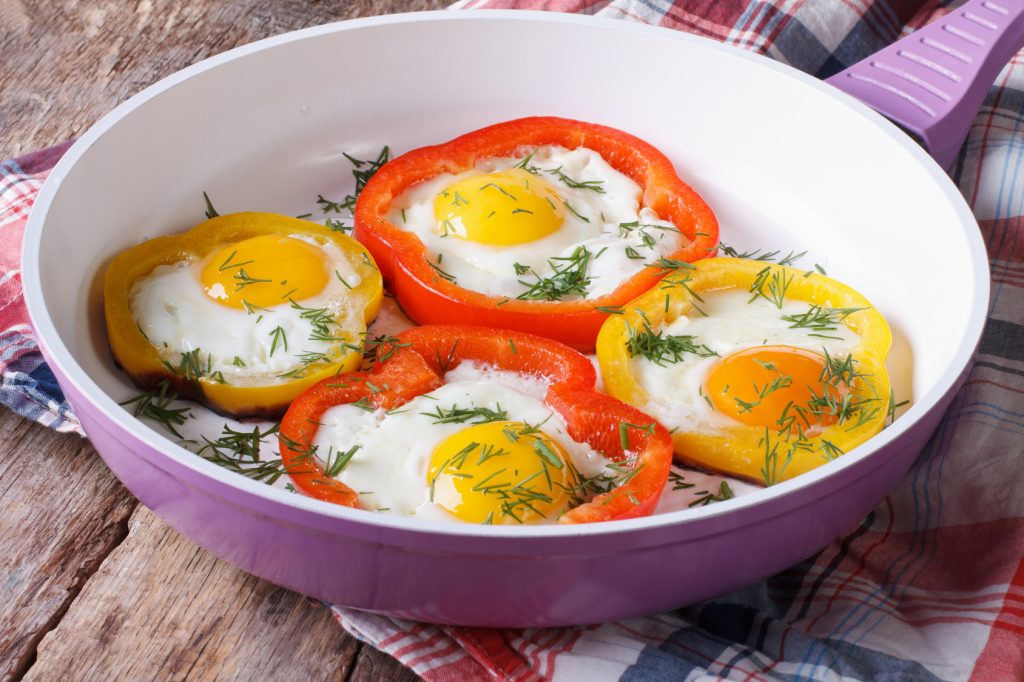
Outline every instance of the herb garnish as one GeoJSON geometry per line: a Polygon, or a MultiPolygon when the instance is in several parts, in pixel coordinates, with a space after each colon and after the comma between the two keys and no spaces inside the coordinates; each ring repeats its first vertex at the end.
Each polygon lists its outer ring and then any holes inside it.
{"type": "MultiPolygon", "coordinates": [[[[591,279],[586,275],[590,261],[594,256],[585,246],[579,245],[570,256],[558,257],[547,260],[553,274],[543,278],[530,267],[522,273],[533,277],[537,281],[518,281],[529,289],[516,297],[521,300],[536,300],[557,301],[571,295],[586,296],[591,279]]],[[[521,268],[516,268],[518,275],[521,268]]]]}
{"type": "Polygon", "coordinates": [[[221,437],[215,440],[203,435],[204,445],[195,452],[200,457],[234,472],[271,485],[286,471],[281,459],[263,460],[260,455],[260,448],[267,438],[277,433],[280,424],[275,424],[265,430],[255,425],[252,431],[238,431],[224,423],[221,437]]]}
{"type": "Polygon", "coordinates": [[[697,498],[687,506],[690,507],[706,506],[712,503],[719,502],[734,498],[735,496],[727,481],[722,480],[720,485],[717,494],[704,490],[696,492],[697,498]]]}
{"type": "Polygon", "coordinates": [[[566,175],[562,170],[562,165],[557,168],[551,169],[544,169],[546,172],[555,176],[564,184],[568,187],[574,189],[583,189],[595,192],[601,194],[605,193],[603,186],[603,181],[596,180],[592,181],[578,181],[566,175]]]}
{"type": "Polygon", "coordinates": [[[786,292],[792,282],[792,278],[786,274],[785,270],[777,269],[773,270],[769,265],[757,273],[749,289],[753,295],[750,302],[762,297],[781,310],[786,292]]]}
{"type": "Polygon", "coordinates": [[[437,407],[434,412],[421,412],[422,415],[432,418],[434,424],[462,423],[479,424],[508,420],[508,413],[498,405],[496,410],[486,407],[477,407],[463,408],[453,404],[450,408],[437,407]]]}
{"type": "Polygon", "coordinates": [[[639,330],[627,321],[627,335],[626,347],[631,357],[642,356],[658,365],[663,366],[681,361],[686,354],[693,354],[699,357],[708,357],[719,356],[716,352],[703,344],[698,345],[695,341],[698,337],[690,335],[667,335],[662,331],[654,332],[648,320],[644,319],[639,330]]]}
{"type": "MultiPolygon", "coordinates": [[[[776,260],[781,251],[780,250],[770,251],[763,251],[760,249],[744,252],[740,252],[724,243],[720,243],[719,247],[724,255],[729,257],[767,262],[776,260]]],[[[790,251],[787,255],[777,260],[778,265],[791,265],[808,253],[804,251],[798,253],[790,251]]]]}
{"type": "MultiPolygon", "coordinates": [[[[346,211],[350,215],[354,208],[358,197],[369,179],[389,160],[390,150],[388,146],[384,146],[374,160],[363,160],[355,158],[346,153],[342,153],[353,166],[352,174],[355,180],[355,189],[353,194],[346,195],[339,203],[326,198],[322,195],[318,195],[317,202],[323,214],[334,213],[341,214],[346,211]]],[[[345,226],[339,222],[334,223],[328,222],[328,227],[334,230],[350,231],[351,227],[345,226]]]]}
{"type": "Polygon", "coordinates": [[[145,392],[135,397],[118,404],[124,406],[134,405],[133,416],[148,418],[161,424],[171,433],[178,438],[183,437],[174,426],[182,426],[191,415],[190,407],[183,407],[179,408],[171,407],[172,403],[178,399],[178,395],[170,389],[169,381],[165,380],[160,382],[158,389],[145,392]]]}
{"type": "Polygon", "coordinates": [[[219,216],[220,215],[214,207],[206,191],[202,192],[205,204],[205,210],[204,214],[208,220],[219,216]]]}
{"type": "Polygon", "coordinates": [[[329,478],[334,478],[338,476],[356,453],[362,446],[357,444],[353,446],[346,452],[330,450],[324,462],[324,475],[329,478]]]}
{"type": "Polygon", "coordinates": [[[864,307],[832,308],[815,305],[811,305],[805,313],[781,316],[782,321],[790,322],[790,329],[806,328],[816,332],[836,331],[840,323],[851,314],[868,309],[864,307]]]}
{"type": "Polygon", "coordinates": [[[447,281],[452,283],[456,283],[456,279],[455,277],[427,259],[425,261],[435,272],[438,276],[447,281]]]}

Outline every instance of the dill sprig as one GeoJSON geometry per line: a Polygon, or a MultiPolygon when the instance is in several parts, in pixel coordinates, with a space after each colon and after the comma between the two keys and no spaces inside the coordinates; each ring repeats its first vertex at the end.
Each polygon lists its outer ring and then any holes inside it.
{"type": "Polygon", "coordinates": [[[280,459],[266,460],[253,463],[249,463],[232,457],[228,454],[214,450],[198,455],[206,460],[230,471],[270,485],[276,482],[283,474],[287,473],[287,468],[280,459]]]}
{"type": "Polygon", "coordinates": [[[232,278],[235,280],[235,292],[239,291],[250,285],[262,283],[269,283],[273,281],[271,279],[257,278],[250,276],[244,268],[239,268],[232,278]]]}
{"type": "Polygon", "coordinates": [[[331,213],[341,213],[345,210],[350,210],[354,205],[354,201],[351,204],[347,201],[351,198],[347,197],[339,203],[325,198],[321,193],[317,195],[316,203],[320,206],[321,210],[324,214],[331,213]]]}
{"type": "Polygon", "coordinates": [[[760,249],[755,249],[750,251],[742,252],[723,243],[719,243],[719,247],[723,255],[730,257],[767,262],[776,262],[780,265],[791,265],[808,253],[806,251],[798,252],[790,251],[786,256],[779,258],[780,250],[768,251],[763,251],[760,249]]]}
{"type": "Polygon", "coordinates": [[[434,424],[462,423],[480,424],[498,421],[508,421],[508,413],[497,404],[497,410],[482,406],[463,408],[453,404],[450,408],[437,407],[433,412],[421,412],[420,414],[432,418],[434,424]]]}
{"type": "Polygon", "coordinates": [[[567,199],[562,199],[562,203],[566,208],[571,213],[578,219],[586,223],[590,223],[590,219],[580,213],[571,205],[567,199]]]}
{"type": "Polygon", "coordinates": [[[241,431],[224,424],[220,438],[214,439],[202,435],[204,445],[195,452],[200,457],[241,475],[272,485],[286,470],[280,458],[268,460],[263,460],[260,455],[260,450],[267,438],[277,433],[280,424],[275,424],[264,430],[257,425],[250,431],[241,431]]]}
{"type": "Polygon", "coordinates": [[[302,378],[310,368],[318,364],[327,364],[332,362],[333,358],[327,353],[315,351],[305,351],[295,354],[295,358],[302,364],[292,369],[275,375],[282,378],[302,378]]]}
{"type": "MultiPolygon", "coordinates": [[[[604,471],[591,477],[584,476],[573,468],[570,472],[572,476],[572,485],[556,484],[568,493],[571,501],[569,506],[574,507],[584,503],[600,495],[612,493],[625,486],[643,469],[644,465],[637,456],[631,456],[619,461],[608,462],[604,471]]],[[[606,502],[610,502],[613,498],[610,495],[606,502]]]]}
{"type": "Polygon", "coordinates": [[[429,259],[425,259],[427,264],[433,269],[437,276],[447,281],[452,283],[456,283],[456,278],[452,275],[444,270],[438,265],[429,261],[429,259]]]}
{"type": "Polygon", "coordinates": [[[390,158],[390,150],[388,146],[384,146],[374,160],[363,160],[355,158],[346,153],[342,153],[353,166],[352,174],[355,180],[355,189],[353,194],[347,195],[339,203],[328,199],[318,194],[317,203],[324,214],[331,213],[341,213],[345,211],[351,213],[361,192],[369,180],[390,158]]]}
{"type": "Polygon", "coordinates": [[[503,433],[510,442],[514,442],[518,441],[520,437],[526,437],[535,435],[541,433],[542,426],[553,417],[553,413],[550,413],[543,421],[536,424],[531,424],[525,421],[518,422],[513,425],[509,425],[503,428],[503,433]]]}
{"type": "Polygon", "coordinates": [[[287,337],[284,329],[279,325],[268,334],[272,337],[271,346],[269,352],[269,356],[273,356],[278,346],[281,345],[286,353],[287,352],[288,346],[287,337]]]}
{"type": "MultiPolygon", "coordinates": [[[[325,221],[325,226],[331,230],[337,232],[341,232],[347,234],[353,232],[354,226],[335,219],[327,218],[325,221]]],[[[345,284],[344,280],[341,281],[345,284]]]]}
{"type": "MultiPolygon", "coordinates": [[[[692,493],[697,497],[687,505],[691,508],[704,506],[734,498],[735,494],[727,482],[722,480],[716,492],[711,492],[708,490],[702,490],[692,493]]],[[[670,471],[668,477],[669,481],[672,485],[671,491],[687,490],[696,487],[696,484],[688,482],[682,474],[676,471],[670,471]]]]}
{"type": "Polygon", "coordinates": [[[671,469],[668,475],[668,480],[672,485],[671,491],[675,491],[693,488],[696,484],[687,482],[684,476],[680,473],[671,469]]]}
{"type": "Polygon", "coordinates": [[[639,430],[650,435],[655,432],[655,425],[653,422],[646,425],[638,425],[624,422],[620,422],[619,427],[620,443],[623,451],[629,451],[630,447],[628,435],[629,429],[639,430]]]}
{"type": "Polygon", "coordinates": [[[362,446],[357,444],[353,446],[348,450],[343,452],[330,449],[327,456],[324,461],[323,471],[326,478],[334,478],[338,476],[356,453],[362,446]]]}
{"type": "Polygon", "coordinates": [[[458,476],[458,472],[449,472],[448,469],[453,469],[458,470],[464,465],[469,455],[480,446],[480,443],[473,441],[468,444],[447,459],[442,464],[431,479],[429,489],[429,498],[432,502],[435,496],[436,484],[440,477],[446,473],[458,476]]]}
{"type": "Polygon", "coordinates": [[[792,278],[786,274],[786,270],[772,269],[769,265],[757,273],[749,289],[753,295],[750,302],[762,297],[780,309],[783,305],[786,292],[792,282],[792,278]]]}
{"type": "Polygon", "coordinates": [[[233,250],[229,256],[225,260],[218,268],[219,273],[226,270],[239,268],[254,262],[252,259],[238,263],[234,262],[234,259],[237,254],[237,250],[233,250]]]}
{"type": "Polygon", "coordinates": [[[190,407],[172,407],[173,402],[178,399],[178,395],[170,389],[169,381],[163,380],[156,390],[147,391],[135,397],[120,403],[121,406],[134,405],[133,416],[146,418],[161,424],[171,433],[179,439],[183,437],[175,427],[183,425],[191,415],[190,407]]]}
{"type": "Polygon", "coordinates": [[[531,166],[530,163],[537,151],[533,151],[525,157],[513,167],[524,170],[535,175],[539,173],[542,169],[536,166],[531,166]]]}
{"type": "Polygon", "coordinates": [[[435,348],[435,358],[439,369],[442,374],[447,372],[452,366],[455,363],[456,353],[460,339],[456,338],[448,352],[444,358],[442,358],[439,349],[435,348]]]}
{"type": "Polygon", "coordinates": [[[553,498],[548,494],[538,490],[532,485],[528,485],[539,476],[546,474],[546,468],[542,466],[539,470],[529,475],[507,488],[501,491],[503,499],[501,506],[501,514],[512,519],[521,524],[524,520],[519,516],[529,510],[538,516],[543,517],[543,513],[536,507],[534,503],[550,503],[553,498]]]}
{"type": "Polygon", "coordinates": [[[890,384],[890,392],[885,423],[886,426],[890,425],[894,422],[897,410],[904,405],[909,404],[910,400],[905,400],[898,403],[897,404],[895,396],[894,389],[890,384]]]}
{"type": "Polygon", "coordinates": [[[669,272],[681,270],[692,270],[696,268],[694,264],[681,260],[662,257],[649,264],[651,266],[656,267],[663,272],[669,272]]]}
{"type": "Polygon", "coordinates": [[[203,195],[205,206],[205,210],[204,214],[207,219],[211,219],[219,216],[220,215],[214,207],[206,191],[203,191],[203,195]]]}
{"type": "Polygon", "coordinates": [[[485,189],[492,188],[514,201],[518,201],[518,198],[513,194],[498,184],[493,182],[490,182],[485,184],[478,188],[481,191],[485,189]]]}
{"type": "Polygon", "coordinates": [[[578,181],[566,175],[562,170],[562,166],[552,169],[543,169],[547,173],[553,175],[569,188],[576,189],[582,189],[591,191],[601,194],[605,193],[603,186],[603,181],[596,180],[590,181],[578,181]]]}
{"type": "Polygon", "coordinates": [[[794,329],[806,328],[818,332],[836,331],[839,325],[851,314],[868,309],[864,307],[833,308],[816,305],[811,305],[806,312],[792,315],[781,315],[782,320],[791,323],[789,328],[794,329]]]}
{"type": "MultiPolygon", "coordinates": [[[[638,221],[618,223],[619,237],[625,239],[634,236],[640,237],[641,246],[649,249],[655,247],[658,240],[648,230],[655,230],[663,232],[680,232],[675,226],[669,225],[645,224],[638,221]]],[[[643,258],[633,249],[635,255],[626,254],[631,258],[643,258]]],[[[667,262],[673,259],[666,259],[667,262]]]]}
{"type": "Polygon", "coordinates": [[[391,358],[398,349],[410,346],[409,342],[402,342],[398,337],[386,334],[371,336],[367,334],[364,343],[364,348],[363,353],[364,363],[369,367],[373,366],[376,362],[384,362],[391,358]]]}
{"type": "Polygon", "coordinates": [[[207,354],[205,365],[201,360],[200,355],[202,351],[199,347],[192,350],[181,353],[179,357],[179,362],[176,366],[166,360],[162,360],[162,364],[176,375],[182,377],[188,381],[194,382],[204,377],[212,375],[212,357],[207,354]]]}
{"type": "Polygon", "coordinates": [[[335,336],[332,330],[341,326],[327,307],[315,308],[305,307],[293,300],[289,299],[291,309],[299,311],[299,318],[308,321],[312,328],[308,340],[330,342],[346,340],[342,337],[335,336]]]}
{"type": "Polygon", "coordinates": [[[595,256],[583,245],[577,247],[570,256],[550,258],[547,262],[553,271],[549,276],[542,277],[531,268],[526,269],[520,274],[531,275],[536,281],[517,280],[528,289],[516,297],[520,300],[535,300],[558,301],[568,296],[586,296],[591,280],[587,273],[590,261],[595,256]]]}
{"type": "Polygon", "coordinates": [[[758,445],[763,447],[763,462],[760,472],[762,478],[766,486],[772,486],[780,480],[796,454],[801,451],[808,452],[813,451],[813,443],[803,435],[803,431],[798,431],[797,436],[792,438],[787,435],[772,440],[769,427],[765,427],[764,434],[758,445]],[[780,452],[780,446],[786,447],[780,452]]]}
{"type": "MultiPolygon", "coordinates": [[[[697,305],[697,302],[704,303],[704,299],[689,285],[693,278],[689,275],[682,276],[676,275],[671,275],[664,278],[658,287],[665,289],[682,288],[687,294],[691,300],[691,306],[704,317],[709,316],[702,308],[697,305]]],[[[666,302],[666,313],[668,307],[666,302]]]]}
{"type": "Polygon", "coordinates": [[[853,388],[855,382],[860,379],[865,379],[871,375],[858,371],[856,367],[856,361],[851,353],[844,356],[833,356],[824,349],[825,362],[820,377],[822,383],[836,388],[843,387],[853,388]]]}
{"type": "Polygon", "coordinates": [[[716,494],[705,490],[698,491],[694,494],[698,497],[687,506],[691,508],[694,507],[706,506],[710,504],[723,501],[734,498],[735,496],[727,481],[722,480],[716,494]]]}
{"type": "Polygon", "coordinates": [[[695,343],[697,336],[687,335],[667,335],[662,331],[656,332],[652,329],[648,320],[644,319],[639,330],[627,321],[627,335],[626,347],[631,357],[641,356],[660,366],[679,362],[687,354],[693,354],[699,357],[711,357],[719,355],[705,345],[695,343]]]}

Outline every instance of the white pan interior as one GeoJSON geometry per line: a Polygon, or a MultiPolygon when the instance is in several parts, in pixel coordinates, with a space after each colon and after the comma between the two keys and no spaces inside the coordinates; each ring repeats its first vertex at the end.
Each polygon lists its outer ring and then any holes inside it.
{"type": "MultiPolygon", "coordinates": [[[[64,372],[128,429],[147,432],[114,403],[137,393],[114,366],[105,342],[95,278],[111,255],[146,238],[185,230],[203,219],[202,191],[209,192],[219,211],[263,210],[295,215],[315,211],[317,194],[338,197],[352,189],[351,169],[342,152],[365,158],[387,143],[396,153],[447,139],[487,124],[527,115],[556,115],[602,123],[631,132],[660,148],[718,213],[722,242],[737,247],[809,252],[797,263],[810,269],[816,263],[866,295],[888,319],[895,335],[890,364],[897,398],[915,404],[887,433],[852,455],[863,457],[931,406],[967,361],[980,332],[988,296],[987,264],[976,224],[953,185],[917,146],[881,118],[821,83],[772,62],[682,34],[625,23],[554,14],[471,12],[388,17],[310,29],[241,48],[181,72],[130,100],[94,127],[60,163],[42,194],[26,238],[25,282],[34,319],[64,372]]],[[[842,459],[809,476],[825,476],[843,466],[842,459]]],[[[197,459],[166,442],[170,456],[197,459]]],[[[241,486],[259,485],[222,472],[241,486]]]]}

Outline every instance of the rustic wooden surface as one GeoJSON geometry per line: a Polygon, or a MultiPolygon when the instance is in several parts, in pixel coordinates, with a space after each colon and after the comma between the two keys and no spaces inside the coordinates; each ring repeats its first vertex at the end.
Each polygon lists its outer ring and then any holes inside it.
{"type": "MultiPolygon", "coordinates": [[[[118,483],[89,444],[76,436],[56,434],[0,409],[0,680],[147,679],[263,679],[416,680],[411,671],[347,635],[324,607],[248,575],[206,553],[159,521],[118,483]]],[[[305,0],[0,0],[0,160],[73,138],[125,98],[174,71],[235,46],[294,29],[366,15],[441,8],[448,0],[355,0],[347,3],[305,0]]]]}

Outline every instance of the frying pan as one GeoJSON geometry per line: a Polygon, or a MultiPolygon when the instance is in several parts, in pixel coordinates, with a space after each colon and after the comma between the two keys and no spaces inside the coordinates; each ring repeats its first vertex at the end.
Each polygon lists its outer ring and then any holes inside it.
{"type": "MultiPolygon", "coordinates": [[[[901,130],[840,90],[770,60],[689,35],[632,23],[550,13],[466,11],[380,17],[311,28],[241,47],[178,72],[125,102],[85,133],[51,172],[27,226],[23,256],[26,300],[43,352],[93,444],[118,478],[163,520],[216,555],[277,584],[334,603],[420,620],[476,626],[548,626],[596,622],[654,612],[713,596],[762,578],[811,555],[858,522],[890,490],[924,446],[962,380],[981,334],[989,291],[987,257],[972,212],[938,164],[901,130]],[[912,404],[890,427],[861,447],[797,479],[711,506],[660,513],[647,518],[574,527],[491,527],[421,522],[329,505],[227,472],[189,452],[118,405],[136,391],[113,365],[104,336],[97,277],[112,255],[142,239],[185,230],[201,218],[203,190],[216,199],[219,211],[266,210],[292,214],[309,212],[313,198],[351,189],[343,151],[360,157],[388,144],[402,151],[499,121],[539,113],[593,120],[632,132],[659,147],[718,213],[724,240],[733,245],[805,250],[832,275],[860,290],[889,318],[895,341],[889,364],[898,396],[912,404]],[[956,284],[936,285],[935,262],[956,284]]],[[[848,90],[868,82],[852,73],[833,80],[848,90]]],[[[919,125],[918,135],[937,150],[939,132],[919,125]]]]}

